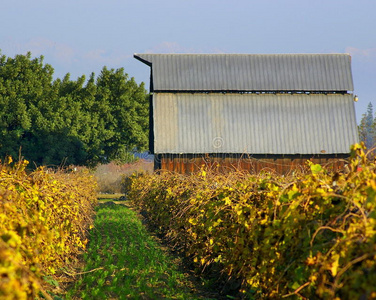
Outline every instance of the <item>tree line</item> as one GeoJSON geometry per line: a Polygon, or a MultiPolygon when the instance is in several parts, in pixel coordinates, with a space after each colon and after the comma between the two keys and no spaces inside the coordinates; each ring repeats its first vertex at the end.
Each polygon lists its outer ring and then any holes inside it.
{"type": "Polygon", "coordinates": [[[148,96],[143,83],[138,85],[133,78],[129,78],[122,68],[114,70],[103,67],[97,79],[93,72],[87,80],[84,75],[72,81],[68,72],[63,79],[53,79],[54,70],[52,66],[43,62],[43,56],[32,59],[30,52],[25,55],[17,55],[13,58],[0,54],[0,159],[8,155],[15,157],[21,156],[37,165],[58,165],[62,164],[89,165],[94,165],[115,160],[126,161],[132,157],[131,152],[135,150],[142,151],[147,147],[148,131],[148,96]]]}

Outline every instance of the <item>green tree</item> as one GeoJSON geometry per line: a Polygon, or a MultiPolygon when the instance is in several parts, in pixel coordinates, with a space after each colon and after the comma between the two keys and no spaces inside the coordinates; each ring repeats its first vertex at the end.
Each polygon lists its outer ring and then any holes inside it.
{"type": "Polygon", "coordinates": [[[143,84],[137,85],[133,78],[129,79],[123,69],[109,70],[104,67],[98,79],[93,72],[85,84],[86,79],[84,75],[75,80],[71,80],[69,73],[62,79],[53,80],[53,68],[49,65],[43,63],[43,57],[31,59],[31,53],[24,55],[18,55],[14,58],[8,58],[0,54],[0,157],[7,155],[18,156],[20,149],[25,158],[38,164],[51,164],[58,165],[64,162],[68,164],[92,165],[113,160],[125,160],[131,158],[130,151],[145,149],[147,144],[148,118],[147,94],[143,84]]]}
{"type": "Polygon", "coordinates": [[[103,152],[108,160],[122,160],[127,159],[129,151],[141,151],[146,148],[148,137],[148,99],[143,82],[139,85],[135,82],[134,78],[129,79],[123,68],[115,70],[114,69],[108,70],[105,66],[97,80],[97,109],[94,111],[99,114],[100,125],[100,129],[103,135],[103,152]]]}
{"type": "Polygon", "coordinates": [[[374,149],[376,146],[376,116],[374,116],[372,103],[370,102],[368,105],[366,113],[362,115],[362,119],[361,119],[359,127],[358,126],[360,140],[364,142],[367,149],[374,149]]]}
{"type": "Polygon", "coordinates": [[[63,91],[70,78],[68,73],[62,81],[56,80],[51,84],[54,92],[50,97],[46,96],[42,101],[38,101],[36,106],[31,113],[33,123],[28,146],[26,150],[32,150],[32,153],[26,152],[27,157],[39,164],[58,164],[66,161],[68,164],[86,164],[87,156],[85,145],[81,139],[81,136],[77,133],[81,125],[82,120],[81,116],[85,113],[81,108],[81,100],[76,94],[82,87],[83,81],[85,80],[84,76],[80,77],[73,85],[70,95],[63,91]]]}
{"type": "Polygon", "coordinates": [[[33,127],[32,112],[36,112],[38,106],[45,108],[49,107],[43,105],[43,102],[48,100],[48,96],[52,91],[50,83],[52,79],[53,69],[48,65],[43,65],[43,57],[31,60],[31,52],[26,55],[18,55],[14,58],[7,58],[4,56],[0,56],[0,142],[1,152],[8,155],[17,156],[20,148],[23,146],[22,141],[29,136],[33,127]]]}

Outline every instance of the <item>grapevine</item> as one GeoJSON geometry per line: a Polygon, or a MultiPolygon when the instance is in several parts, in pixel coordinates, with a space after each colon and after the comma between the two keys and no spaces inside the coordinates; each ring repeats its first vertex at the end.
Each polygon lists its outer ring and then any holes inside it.
{"type": "Polygon", "coordinates": [[[48,299],[48,295],[44,290],[47,285],[43,278],[61,273],[62,268],[68,266],[86,246],[86,230],[90,225],[96,198],[96,185],[94,179],[84,172],[48,172],[42,168],[30,173],[25,170],[29,163],[25,160],[15,164],[10,157],[0,166],[0,273],[2,279],[0,285],[0,299],[26,299],[38,297],[41,291],[48,299]]]}
{"type": "Polygon", "coordinates": [[[134,175],[126,180],[130,200],[147,212],[151,221],[177,246],[183,249],[200,270],[215,264],[220,266],[228,276],[242,280],[241,293],[252,299],[274,299],[288,298],[311,299],[315,298],[330,299],[355,299],[359,298],[376,299],[376,208],[376,183],[375,164],[367,159],[364,146],[357,144],[352,146],[347,171],[332,173],[322,166],[307,162],[308,172],[281,177],[266,173],[255,175],[241,173],[215,174],[204,168],[198,173],[188,176],[172,173],[134,175]]]}

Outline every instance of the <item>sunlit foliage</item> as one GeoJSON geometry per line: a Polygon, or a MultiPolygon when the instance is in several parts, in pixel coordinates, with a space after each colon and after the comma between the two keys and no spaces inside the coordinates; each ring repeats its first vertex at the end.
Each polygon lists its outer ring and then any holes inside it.
{"type": "Polygon", "coordinates": [[[177,174],[139,175],[124,181],[128,188],[130,199],[148,213],[151,222],[155,223],[177,245],[184,248],[187,255],[195,262],[197,267],[203,269],[215,264],[221,267],[229,276],[243,281],[241,292],[250,299],[280,299],[285,296],[300,299],[376,299],[376,170],[374,162],[368,161],[362,145],[354,145],[351,150],[351,157],[347,169],[340,173],[330,173],[324,167],[309,163],[309,174],[299,174],[289,177],[278,177],[265,173],[257,176],[239,173],[216,175],[203,168],[199,174],[184,176],[177,174]]]}
{"type": "Polygon", "coordinates": [[[0,299],[28,299],[38,296],[40,291],[45,294],[43,277],[52,276],[60,273],[62,268],[76,260],[78,254],[84,249],[87,242],[86,237],[86,231],[91,222],[94,206],[96,202],[96,184],[92,177],[84,171],[51,173],[41,168],[29,174],[24,170],[29,163],[25,160],[14,164],[9,157],[5,163],[0,164],[0,299]]]}

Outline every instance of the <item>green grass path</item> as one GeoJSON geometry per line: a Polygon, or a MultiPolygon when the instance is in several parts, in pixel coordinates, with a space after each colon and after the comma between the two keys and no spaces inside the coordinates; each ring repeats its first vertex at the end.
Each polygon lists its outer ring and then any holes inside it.
{"type": "Polygon", "coordinates": [[[161,249],[161,246],[156,239],[151,236],[145,228],[135,212],[125,205],[109,203],[98,206],[94,228],[90,233],[90,240],[87,251],[84,255],[85,267],[75,285],[68,293],[68,298],[79,299],[209,299],[194,294],[192,284],[187,277],[178,267],[171,256],[161,249]]]}

